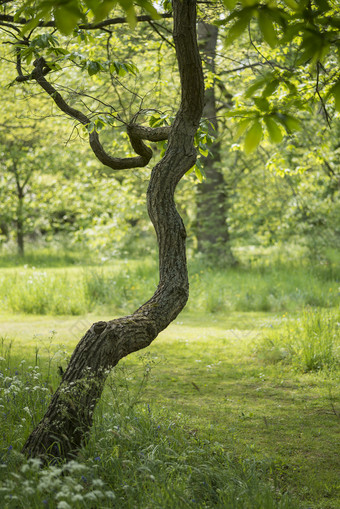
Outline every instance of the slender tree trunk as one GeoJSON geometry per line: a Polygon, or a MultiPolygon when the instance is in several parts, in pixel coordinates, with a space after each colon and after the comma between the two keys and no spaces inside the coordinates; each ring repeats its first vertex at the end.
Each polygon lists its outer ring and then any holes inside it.
{"type": "Polygon", "coordinates": [[[1,221],[0,224],[0,233],[6,238],[6,242],[9,238],[9,229],[7,223],[5,221],[1,221]]]}
{"type": "MultiPolygon", "coordinates": [[[[207,177],[198,187],[197,198],[197,225],[196,230],[199,251],[212,260],[228,265],[232,265],[236,263],[230,247],[230,240],[227,221],[228,210],[227,197],[227,188],[223,176],[221,156],[221,143],[217,140],[210,148],[211,153],[203,160],[205,172],[207,177]]],[[[199,46],[207,67],[211,72],[215,73],[215,57],[219,27],[201,22],[198,25],[198,36],[199,46]]],[[[218,137],[218,127],[215,92],[215,88],[213,84],[205,93],[203,116],[211,122],[210,135],[218,137]]]]}
{"type": "Polygon", "coordinates": [[[66,458],[70,457],[79,449],[86,438],[92,424],[92,417],[95,406],[100,396],[108,373],[123,357],[133,352],[146,347],[173,321],[186,304],[188,296],[188,282],[185,246],[186,232],[182,221],[175,207],[174,198],[175,189],[180,179],[195,164],[196,156],[193,141],[203,109],[203,79],[199,54],[196,41],[196,0],[173,0],[174,24],[174,36],[182,89],[181,103],[171,131],[167,152],[160,162],[153,168],[147,193],[148,212],[156,231],[159,248],[159,266],[160,280],[155,293],[150,299],[131,315],[107,322],[98,322],[92,325],[78,344],[57,390],[44,417],[29,437],[22,451],[29,456],[37,456],[46,461],[50,455],[66,458]]]}
{"type": "Polygon", "coordinates": [[[18,255],[20,256],[24,256],[24,214],[23,210],[24,202],[24,196],[22,192],[21,191],[18,195],[17,217],[16,221],[17,247],[18,255]]]}

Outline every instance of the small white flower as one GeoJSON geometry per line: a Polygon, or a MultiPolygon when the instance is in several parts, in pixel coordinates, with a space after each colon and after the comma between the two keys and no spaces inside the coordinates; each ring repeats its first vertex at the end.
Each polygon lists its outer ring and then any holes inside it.
{"type": "Polygon", "coordinates": [[[72,497],[72,502],[76,502],[80,501],[79,502],[83,501],[83,496],[79,494],[77,494],[72,497]]]}
{"type": "Polygon", "coordinates": [[[57,509],[71,509],[71,506],[65,501],[60,501],[57,506],[57,509]]]}
{"type": "Polygon", "coordinates": [[[102,487],[104,484],[104,482],[100,479],[94,479],[92,483],[94,487],[95,486],[98,487],[102,487]]]}

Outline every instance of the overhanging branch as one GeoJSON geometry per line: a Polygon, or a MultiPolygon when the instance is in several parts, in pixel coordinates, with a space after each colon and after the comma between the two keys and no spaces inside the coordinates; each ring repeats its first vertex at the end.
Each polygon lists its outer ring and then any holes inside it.
{"type": "MultiPolygon", "coordinates": [[[[138,155],[134,157],[121,158],[113,157],[107,153],[100,142],[98,132],[94,130],[89,134],[89,140],[92,150],[99,161],[106,166],[113,170],[119,170],[145,167],[149,162],[153,153],[150,147],[144,144],[143,140],[148,140],[153,142],[166,140],[170,133],[171,127],[166,126],[157,128],[145,127],[133,123],[128,126],[127,131],[131,144],[134,150],[138,155]]],[[[25,76],[21,75],[16,78],[20,82],[34,80],[38,83],[53,100],[60,110],[86,127],[91,123],[91,119],[82,112],[70,106],[52,84],[46,80],[45,76],[51,71],[44,58],[42,56],[34,62],[34,69],[31,74],[25,76]]]]}
{"type": "MultiPolygon", "coordinates": [[[[111,18],[98,23],[80,23],[78,26],[79,29],[86,30],[93,30],[115,25],[128,23],[127,17],[117,17],[115,18],[111,18]]],[[[12,23],[23,26],[30,22],[30,19],[20,18],[15,20],[13,15],[0,14],[0,27],[3,22],[12,23]]],[[[152,16],[148,15],[141,15],[136,17],[136,22],[146,22],[153,21],[152,16]]],[[[56,24],[55,21],[48,21],[46,22],[42,21],[36,26],[41,27],[47,27],[56,28],[56,24]]],[[[172,13],[164,13],[160,14],[161,18],[166,19],[172,18],[172,13]]]]}

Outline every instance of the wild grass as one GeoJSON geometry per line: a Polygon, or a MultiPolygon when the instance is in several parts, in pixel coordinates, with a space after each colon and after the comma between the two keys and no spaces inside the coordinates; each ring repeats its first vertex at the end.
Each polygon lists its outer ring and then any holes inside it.
{"type": "MultiPolygon", "coordinates": [[[[34,322],[38,335],[31,339],[32,317],[23,317],[23,333],[14,340],[7,338],[0,343],[0,372],[0,500],[6,500],[4,507],[81,507],[202,508],[289,508],[338,509],[340,498],[338,475],[340,465],[336,447],[340,422],[339,369],[335,363],[330,370],[324,363],[317,371],[306,371],[296,362],[273,362],[254,351],[254,342],[270,334],[280,339],[287,327],[287,316],[262,313],[237,313],[229,315],[183,315],[154,342],[144,355],[134,354],[121,361],[108,381],[103,397],[96,410],[94,427],[89,441],[75,462],[40,469],[36,462],[27,462],[19,453],[26,437],[42,415],[59,381],[58,366],[64,367],[78,337],[70,338],[66,346],[60,345],[69,335],[66,328],[61,339],[58,333],[45,336],[41,332],[44,321],[34,322]]],[[[298,351],[298,339],[296,335],[294,348],[298,351]]]]}
{"type": "Polygon", "coordinates": [[[40,247],[40,246],[28,244],[26,247],[24,256],[18,255],[13,246],[12,249],[6,249],[2,248],[0,252],[0,267],[6,268],[19,267],[36,267],[40,269],[48,267],[66,267],[73,266],[92,265],[93,261],[91,252],[85,249],[79,250],[65,243],[60,245],[40,247]]]}
{"type": "Polygon", "coordinates": [[[134,385],[130,385],[132,371],[125,367],[116,369],[110,378],[101,402],[98,407],[90,440],[75,460],[64,463],[53,463],[42,469],[38,459],[27,460],[19,452],[25,438],[41,417],[49,402],[51,395],[50,385],[57,381],[51,378],[50,366],[27,366],[21,361],[18,369],[13,370],[8,355],[11,349],[2,349],[5,356],[1,358],[0,385],[0,415],[2,435],[0,453],[0,495],[3,509],[45,507],[61,509],[86,508],[168,508],[191,507],[206,508],[215,507],[235,509],[291,509],[299,507],[293,498],[286,493],[281,493],[272,478],[274,467],[270,460],[258,460],[254,457],[242,458],[223,441],[201,437],[190,426],[190,421],[161,409],[156,409],[143,402],[146,385],[151,373],[152,358],[145,356],[140,358],[141,381],[134,385]]]}
{"type": "Polygon", "coordinates": [[[286,319],[283,330],[279,333],[273,331],[269,334],[268,332],[257,342],[256,349],[257,354],[264,360],[268,362],[276,362],[289,363],[306,372],[311,371],[317,371],[321,369],[337,369],[340,365],[340,314],[339,309],[330,310],[316,309],[305,309],[298,318],[294,318],[286,319]]]}
{"type": "MultiPolygon", "coordinates": [[[[157,268],[155,262],[150,259],[144,260],[118,260],[112,265],[54,268],[35,268],[29,267],[0,269],[0,301],[2,310],[18,313],[66,315],[80,315],[96,309],[109,309],[115,313],[131,313],[152,295],[157,285],[157,268]]],[[[308,267],[288,264],[268,266],[257,265],[223,269],[202,268],[199,264],[193,263],[190,267],[190,297],[187,307],[187,311],[197,311],[205,313],[226,313],[234,311],[248,312],[252,311],[279,312],[292,311],[308,306],[329,308],[339,305],[340,301],[339,281],[340,277],[335,266],[327,267],[322,266],[308,267]]]]}

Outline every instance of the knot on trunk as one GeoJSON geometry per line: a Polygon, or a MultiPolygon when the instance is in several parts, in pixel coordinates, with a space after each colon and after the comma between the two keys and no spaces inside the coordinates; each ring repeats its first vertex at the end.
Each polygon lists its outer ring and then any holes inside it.
{"type": "Polygon", "coordinates": [[[99,321],[93,324],[93,329],[96,334],[101,334],[103,331],[107,326],[107,322],[103,321],[99,321]]]}

